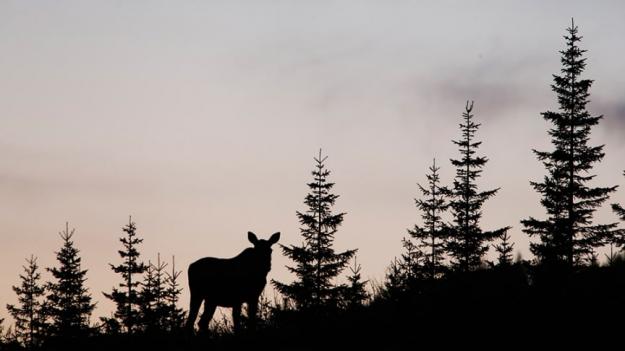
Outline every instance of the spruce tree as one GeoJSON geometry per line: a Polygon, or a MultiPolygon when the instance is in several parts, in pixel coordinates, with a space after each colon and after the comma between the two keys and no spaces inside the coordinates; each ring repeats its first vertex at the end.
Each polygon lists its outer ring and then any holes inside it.
{"type": "Polygon", "coordinates": [[[144,274],[143,280],[140,284],[140,289],[138,293],[138,298],[140,302],[138,318],[136,328],[144,331],[148,330],[153,331],[157,322],[156,315],[153,309],[153,302],[155,299],[155,268],[151,261],[148,261],[144,274]]]}
{"type": "Polygon", "coordinates": [[[402,238],[402,246],[404,250],[397,262],[402,268],[404,280],[403,283],[406,289],[412,288],[426,277],[425,266],[425,256],[423,252],[413,240],[406,238],[402,238]]]}
{"type": "MultiPolygon", "coordinates": [[[[447,227],[441,217],[447,209],[449,205],[446,200],[449,190],[445,187],[440,185],[440,177],[438,172],[441,168],[436,166],[435,159],[429,168],[430,172],[427,176],[428,186],[424,187],[419,184],[417,184],[422,195],[421,199],[415,199],[417,209],[421,212],[422,226],[415,225],[413,229],[408,229],[409,238],[404,239],[404,246],[408,252],[413,252],[418,251],[423,258],[423,274],[430,279],[434,279],[444,272],[445,239],[448,232],[447,227]]],[[[408,262],[413,262],[417,260],[412,259],[408,262]]]]}
{"type": "Polygon", "coordinates": [[[147,266],[143,282],[141,284],[141,289],[139,293],[139,298],[141,302],[140,311],[140,324],[142,328],[147,331],[161,331],[166,329],[169,313],[166,302],[166,281],[165,268],[168,265],[160,260],[160,254],[158,254],[157,263],[153,265],[150,261],[147,266]]]}
{"type": "Polygon", "coordinates": [[[591,172],[594,165],[604,158],[603,145],[595,146],[589,145],[591,129],[598,124],[603,116],[593,116],[586,109],[592,80],[580,77],[586,66],[585,50],[580,49],[579,44],[581,38],[578,34],[578,27],[572,22],[565,35],[566,47],[561,52],[561,75],[553,75],[554,83],[550,86],[556,94],[559,107],[558,111],[547,111],[542,113],[542,117],[552,125],[548,133],[554,148],[550,151],[533,151],[548,171],[541,182],[531,182],[532,187],[541,195],[541,203],[546,211],[546,219],[539,219],[532,217],[522,221],[525,233],[532,237],[537,237],[539,241],[530,243],[531,251],[540,263],[562,265],[569,268],[592,261],[596,256],[594,250],[611,238],[616,224],[593,224],[593,214],[609,197],[616,187],[594,187],[589,184],[595,177],[591,172]]]}
{"type": "Polygon", "coordinates": [[[410,268],[405,264],[405,260],[394,258],[390,265],[386,270],[383,286],[379,294],[383,299],[398,302],[408,290],[408,286],[407,282],[410,281],[409,274],[410,276],[410,268]]]}
{"type": "Polygon", "coordinates": [[[185,319],[185,314],[182,308],[177,307],[182,289],[178,280],[182,272],[175,269],[175,257],[172,256],[172,269],[171,273],[167,272],[166,275],[165,297],[167,313],[167,330],[174,331],[182,327],[185,319]]]}
{"type": "Polygon", "coordinates": [[[307,310],[315,306],[314,295],[313,291],[315,290],[314,281],[316,265],[313,250],[305,240],[300,246],[292,245],[289,247],[281,245],[284,254],[296,263],[295,267],[286,266],[288,270],[296,275],[296,280],[289,284],[281,283],[272,279],[273,286],[285,297],[284,305],[302,310],[307,310]]]}
{"type": "Polygon", "coordinates": [[[476,154],[481,142],[476,140],[475,135],[481,124],[473,122],[473,102],[467,102],[462,116],[464,121],[459,125],[463,136],[457,141],[453,141],[459,148],[461,159],[451,159],[452,164],[456,169],[456,174],[453,184],[453,188],[449,192],[449,205],[453,219],[453,224],[449,229],[449,236],[447,244],[447,250],[451,258],[451,263],[457,271],[466,271],[473,270],[479,267],[489,247],[487,243],[502,234],[508,227],[490,231],[483,231],[480,225],[483,204],[497,193],[500,188],[484,191],[478,191],[477,182],[488,159],[483,156],[477,156],[476,154]]]}
{"type": "Polygon", "coordinates": [[[510,242],[510,236],[507,230],[502,233],[500,237],[499,236],[500,243],[494,246],[495,251],[498,253],[498,264],[501,266],[507,266],[511,265],[513,260],[512,255],[514,244],[510,242]]]}
{"type": "Polygon", "coordinates": [[[46,269],[52,274],[54,281],[46,283],[47,296],[45,306],[46,315],[50,318],[50,330],[53,335],[61,337],[74,337],[87,335],[90,331],[89,319],[95,306],[91,301],[91,296],[85,286],[87,270],[81,269],[81,259],[78,251],[74,246],[72,239],[76,229],[70,230],[67,222],[65,230],[59,233],[64,245],[55,255],[60,266],[46,269]]]}
{"type": "Polygon", "coordinates": [[[368,282],[369,281],[363,281],[361,275],[361,265],[357,263],[356,257],[354,257],[353,266],[350,266],[349,269],[351,274],[347,277],[348,283],[345,290],[344,295],[344,304],[347,309],[352,309],[362,307],[365,303],[369,296],[365,288],[368,282]]]}
{"type": "Polygon", "coordinates": [[[297,216],[302,226],[300,230],[303,237],[303,245],[282,246],[283,254],[295,262],[295,267],[287,266],[288,270],[296,275],[296,280],[290,284],[273,281],[274,285],[278,291],[293,301],[299,309],[308,309],[333,308],[338,307],[341,292],[345,287],[334,282],[335,278],[342,272],[357,251],[352,250],[336,253],[333,247],[334,238],[338,227],[342,224],[345,213],[332,213],[332,207],[339,196],[330,192],[335,184],[328,181],[330,171],[326,169],[325,164],[327,157],[323,157],[320,149],[319,156],[314,158],[316,165],[312,173],[313,181],[307,184],[311,192],[305,197],[304,203],[309,208],[304,212],[297,212],[297,216]]]}
{"type": "Polygon", "coordinates": [[[32,349],[40,345],[45,335],[45,317],[43,309],[43,299],[45,296],[45,291],[44,287],[41,283],[41,276],[37,262],[37,258],[31,255],[30,259],[26,259],[27,265],[23,266],[24,274],[19,275],[21,282],[20,286],[14,286],[12,287],[18,298],[18,305],[7,304],[7,309],[15,321],[15,326],[14,330],[18,341],[28,349],[32,349]]]}
{"type": "MultiPolygon", "coordinates": [[[[116,303],[116,310],[114,314],[115,319],[125,327],[127,333],[132,333],[139,320],[139,308],[141,303],[138,291],[141,282],[137,276],[142,274],[146,271],[146,266],[139,259],[140,254],[137,247],[143,240],[138,237],[136,231],[136,226],[130,217],[127,225],[122,228],[126,235],[119,239],[124,249],[117,251],[122,259],[122,264],[116,265],[110,264],[111,269],[116,273],[121,275],[122,281],[119,283],[118,288],[113,288],[111,293],[104,293],[104,296],[116,303]]],[[[104,318],[105,324],[112,324],[104,318]]]]}

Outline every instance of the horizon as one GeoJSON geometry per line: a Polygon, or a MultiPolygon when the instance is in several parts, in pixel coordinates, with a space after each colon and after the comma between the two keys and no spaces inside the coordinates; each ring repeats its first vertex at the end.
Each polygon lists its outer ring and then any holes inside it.
{"type": "MultiPolygon", "coordinates": [[[[57,235],[68,221],[87,272],[87,285],[97,306],[91,321],[110,314],[113,304],[102,296],[120,281],[107,264],[118,264],[121,232],[131,215],[144,242],[139,248],[143,261],[176,258],[177,269],[183,271],[181,307],[187,308],[186,266],[203,256],[233,257],[249,246],[246,234],[250,230],[264,240],[279,230],[284,245],[300,243],[296,211],[306,209],[303,203],[317,151],[323,149],[338,198],[334,211],[348,213],[336,236],[336,250],[355,249],[366,279],[381,281],[390,262],[402,252],[401,239],[421,217],[413,203],[433,158],[437,158],[443,183],[450,184],[454,172],[448,160],[459,156],[454,145],[465,102],[474,99],[480,152],[489,159],[479,183],[482,189],[501,188],[500,193],[484,205],[483,229],[510,226],[515,252],[530,260],[527,235],[521,232],[520,220],[531,215],[543,218],[544,211],[528,181],[542,179],[544,168],[531,151],[549,149],[548,126],[539,113],[557,107],[550,83],[560,68],[559,52],[564,46],[563,34],[574,17],[589,62],[583,77],[596,80],[591,89],[589,112],[605,117],[592,132],[591,145],[605,144],[606,158],[593,169],[597,185],[621,185],[595,217],[597,223],[619,222],[607,204],[625,202],[622,155],[625,151],[625,81],[623,60],[625,23],[619,18],[625,4],[613,0],[590,5],[581,1],[569,2],[565,13],[554,3],[446,2],[399,2],[391,6],[375,2],[256,3],[232,2],[188,2],[175,8],[159,2],[44,2],[36,4],[0,0],[0,42],[3,52],[0,72],[0,114],[5,125],[0,131],[2,205],[0,211],[4,248],[0,277],[5,284],[0,291],[1,318],[11,319],[4,305],[17,301],[13,290],[25,258],[36,255],[41,268],[55,266],[54,253],[62,244],[57,235]]],[[[293,278],[284,268],[289,262],[276,248],[269,277],[286,282],[293,278]]]]}

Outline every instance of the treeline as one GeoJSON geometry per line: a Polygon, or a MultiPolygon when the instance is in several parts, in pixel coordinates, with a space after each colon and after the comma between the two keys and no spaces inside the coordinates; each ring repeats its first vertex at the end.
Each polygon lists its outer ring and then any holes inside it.
{"type": "Polygon", "coordinates": [[[2,333],[3,343],[14,348],[24,347],[28,349],[37,349],[46,343],[51,344],[62,344],[98,335],[117,335],[123,333],[147,333],[179,330],[184,322],[184,311],[177,305],[182,289],[179,282],[180,271],[176,271],[174,257],[171,262],[171,271],[168,263],[162,262],[159,254],[156,262],[141,262],[138,246],[143,241],[137,237],[135,223],[130,219],[128,224],[123,228],[124,236],[120,238],[122,249],[118,251],[122,262],[117,265],[110,264],[112,270],[121,277],[119,285],[103,295],[115,303],[116,310],[111,317],[102,317],[95,324],[91,320],[91,315],[95,307],[91,294],[86,286],[86,270],[81,268],[81,258],[73,240],[75,229],[69,229],[69,224],[59,233],[63,246],[55,253],[58,266],[46,269],[54,279],[42,283],[41,270],[34,255],[27,259],[20,278],[20,286],[12,286],[18,298],[18,304],[5,306],[16,323],[2,333]]]}
{"type": "MultiPolygon", "coordinates": [[[[519,325],[530,318],[535,329],[555,321],[560,326],[569,326],[625,313],[625,230],[619,228],[616,218],[625,221],[625,208],[614,203],[615,222],[596,224],[593,213],[607,202],[617,186],[595,186],[592,170],[604,158],[603,145],[590,145],[591,130],[603,119],[588,112],[589,90],[593,81],[582,77],[586,64],[577,27],[572,23],[565,36],[565,48],[560,52],[562,67],[551,84],[560,109],[546,112],[541,115],[550,125],[551,150],[534,150],[536,157],[545,166],[546,176],[530,183],[539,196],[545,214],[541,218],[529,217],[521,220],[522,230],[532,239],[530,250],[534,257],[531,261],[513,257],[514,244],[509,235],[510,226],[499,228],[482,228],[483,205],[496,195],[499,188],[480,189],[478,181],[489,160],[480,153],[479,124],[475,119],[473,102],[466,103],[460,124],[460,137],[452,142],[458,147],[458,156],[450,160],[456,176],[446,185],[438,175],[441,165],[434,160],[426,177],[427,183],[418,185],[419,197],[414,201],[422,221],[410,228],[401,243],[403,252],[391,262],[383,281],[374,284],[363,280],[355,249],[336,252],[334,238],[346,214],[332,211],[337,199],[326,163],[327,158],[320,152],[315,161],[304,210],[296,212],[300,223],[301,243],[281,246],[282,252],[291,262],[287,267],[294,277],[291,283],[271,281],[277,292],[273,302],[265,298],[260,301],[259,326],[253,342],[278,348],[294,349],[326,344],[323,340],[337,338],[352,346],[383,338],[388,346],[398,340],[410,340],[434,330],[504,329],[517,316],[519,325]],[[605,265],[600,265],[597,250],[607,245],[611,248],[605,265]],[[496,262],[485,259],[492,248],[496,253],[496,262]]],[[[120,263],[110,268],[121,277],[119,285],[103,295],[117,304],[115,312],[95,325],[88,323],[94,304],[84,284],[86,278],[68,226],[61,234],[63,246],[57,253],[58,267],[48,269],[54,280],[43,285],[35,257],[28,259],[19,286],[14,287],[19,304],[6,306],[16,322],[3,342],[14,347],[39,348],[49,340],[94,337],[102,349],[111,345],[100,338],[115,336],[136,336],[143,346],[167,348],[163,340],[170,340],[176,349],[210,345],[217,348],[235,345],[250,336],[231,336],[223,324],[216,324],[210,337],[195,339],[180,333],[185,313],[177,305],[181,289],[173,260],[171,270],[158,258],[156,263],[141,263],[138,247],[141,243],[134,222],[128,221],[121,239],[120,263]]]]}

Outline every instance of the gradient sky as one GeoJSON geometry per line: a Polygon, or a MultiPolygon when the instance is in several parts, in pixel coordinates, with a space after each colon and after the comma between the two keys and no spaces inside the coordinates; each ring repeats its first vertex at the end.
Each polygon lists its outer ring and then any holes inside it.
{"type": "MultiPolygon", "coordinates": [[[[625,3],[621,1],[200,1],[0,1],[0,234],[3,242],[0,260],[0,317],[6,316],[5,304],[16,302],[11,286],[17,284],[24,258],[34,253],[43,267],[55,265],[54,252],[62,245],[58,233],[67,221],[76,229],[75,242],[89,271],[87,285],[98,304],[94,317],[109,314],[113,305],[101,295],[119,281],[107,263],[117,263],[121,228],[132,214],[144,243],[140,249],[145,260],[175,255],[180,270],[201,256],[232,257],[249,245],[245,235],[249,229],[264,237],[281,230],[283,244],[300,243],[296,210],[302,210],[314,156],[323,147],[339,199],[335,210],[348,212],[336,238],[336,249],[357,248],[365,277],[380,282],[390,261],[401,252],[400,240],[419,218],[413,200],[434,156],[442,167],[442,179],[449,184],[454,173],[447,159],[458,156],[450,140],[459,137],[458,124],[466,99],[475,99],[476,120],[483,123],[478,135],[484,142],[480,152],[490,158],[480,183],[484,188],[503,187],[497,197],[485,204],[483,228],[511,225],[516,250],[528,258],[528,239],[521,231],[520,219],[543,214],[528,180],[539,179],[545,172],[530,150],[548,147],[547,126],[539,112],[557,107],[549,83],[560,67],[558,50],[563,47],[562,34],[573,16],[580,27],[584,48],[589,50],[586,77],[594,79],[589,110],[606,118],[593,132],[593,143],[606,143],[604,162],[596,168],[596,185],[624,185],[625,121],[625,3]]],[[[285,258],[276,250],[271,278],[290,281],[285,258]]],[[[616,221],[607,206],[596,215],[599,221],[616,221]]],[[[625,187],[610,200],[625,203],[625,187]]]]}

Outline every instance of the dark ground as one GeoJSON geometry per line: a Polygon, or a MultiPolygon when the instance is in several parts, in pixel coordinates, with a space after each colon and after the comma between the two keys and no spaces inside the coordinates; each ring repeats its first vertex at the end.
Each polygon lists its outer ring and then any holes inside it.
{"type": "Polygon", "coordinates": [[[380,295],[365,307],[348,311],[309,314],[292,311],[277,311],[254,332],[248,330],[236,335],[229,333],[194,335],[183,333],[127,335],[100,335],[78,340],[49,340],[42,350],[86,350],[90,351],[111,350],[117,351],[134,350],[311,350],[408,350],[429,348],[428,345],[491,348],[508,348],[524,346],[534,349],[552,345],[560,349],[567,345],[584,346],[594,350],[605,344],[615,349],[621,349],[625,335],[625,263],[604,267],[586,267],[574,273],[534,268],[520,263],[508,268],[494,268],[452,276],[432,283],[422,282],[408,291],[380,295]]]}

